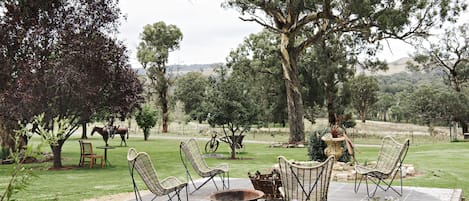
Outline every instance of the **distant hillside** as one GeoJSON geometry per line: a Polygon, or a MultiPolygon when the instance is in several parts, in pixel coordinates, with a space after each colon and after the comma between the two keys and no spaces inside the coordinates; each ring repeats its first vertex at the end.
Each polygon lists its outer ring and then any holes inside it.
{"type": "Polygon", "coordinates": [[[412,59],[408,57],[404,57],[395,61],[389,62],[388,65],[388,70],[386,71],[382,71],[372,72],[364,70],[358,70],[357,69],[358,73],[365,72],[365,74],[372,75],[391,75],[403,72],[409,72],[407,68],[406,67],[408,61],[412,61],[412,59]]]}
{"type": "MultiPolygon", "coordinates": [[[[201,72],[205,75],[211,75],[214,73],[213,71],[216,65],[222,65],[222,63],[212,63],[210,64],[200,64],[178,65],[170,65],[168,69],[177,74],[184,74],[188,72],[197,72],[195,71],[201,72]]],[[[373,72],[361,70],[358,67],[358,73],[365,72],[365,74],[372,75],[389,75],[396,74],[402,72],[409,72],[406,68],[406,63],[412,59],[408,57],[404,57],[395,61],[393,61],[389,63],[388,64],[389,69],[387,71],[383,71],[373,72]]],[[[141,68],[137,68],[135,69],[138,75],[145,75],[145,69],[141,68]]]]}
{"type": "MultiPolygon", "coordinates": [[[[174,73],[179,74],[184,74],[188,72],[201,72],[206,75],[210,75],[213,74],[213,68],[214,70],[215,66],[222,65],[222,63],[214,63],[210,64],[199,64],[179,65],[171,65],[167,68],[174,73]]],[[[138,75],[145,75],[145,69],[141,68],[137,68],[135,69],[138,75]]]]}
{"type": "Polygon", "coordinates": [[[379,74],[384,75],[389,75],[398,73],[402,72],[406,72],[409,70],[405,67],[407,66],[407,62],[412,61],[412,58],[406,57],[399,59],[395,61],[388,63],[389,70],[388,71],[379,73],[379,74]]]}

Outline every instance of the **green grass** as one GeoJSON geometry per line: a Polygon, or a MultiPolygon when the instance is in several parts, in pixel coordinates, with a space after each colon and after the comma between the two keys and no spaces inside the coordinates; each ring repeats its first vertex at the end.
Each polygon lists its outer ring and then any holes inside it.
{"type": "MultiPolygon", "coordinates": [[[[33,167],[38,177],[23,191],[13,197],[18,200],[80,200],[125,192],[132,192],[132,185],[128,170],[126,156],[128,148],[132,147],[150,154],[158,173],[161,178],[173,175],[185,181],[184,167],[181,162],[179,154],[179,146],[180,140],[162,139],[155,139],[153,134],[149,141],[143,141],[143,137],[132,137],[128,143],[129,147],[119,147],[108,151],[108,157],[113,167],[91,169],[85,168],[76,168],[68,170],[48,170],[52,163],[38,164],[27,164],[28,167],[33,167]]],[[[469,157],[469,146],[468,142],[450,143],[445,142],[436,144],[415,143],[411,146],[405,163],[413,163],[419,173],[418,177],[404,180],[404,185],[425,187],[462,188],[465,193],[465,197],[469,197],[469,179],[469,172],[466,164],[469,157]]],[[[207,162],[211,165],[223,162],[230,164],[230,177],[247,178],[247,173],[258,170],[266,172],[277,160],[277,156],[283,155],[290,159],[301,160],[308,160],[307,148],[271,148],[266,144],[246,143],[245,151],[237,155],[243,160],[235,160],[208,158],[207,162]]],[[[67,140],[63,148],[63,166],[77,166],[79,159],[79,150],[78,137],[67,140]]],[[[359,160],[375,160],[378,148],[360,147],[359,160]]],[[[4,189],[12,166],[8,165],[0,165],[0,189],[4,189]]],[[[93,136],[90,140],[94,146],[101,146],[105,143],[98,136],[93,136]]],[[[229,155],[227,144],[222,143],[217,153],[229,155]]],[[[271,141],[283,141],[286,136],[270,136],[271,141]]],[[[266,141],[269,137],[259,134],[253,139],[266,141]]],[[[109,145],[118,146],[120,139],[112,139],[109,145]]],[[[199,145],[203,146],[206,141],[199,141],[199,145]]],[[[103,154],[103,150],[95,149],[98,153],[103,154]]],[[[139,186],[145,186],[139,179],[139,186]]],[[[43,147],[43,150],[48,151],[48,147],[43,147]]],[[[252,139],[251,135],[246,139],[252,139]]]]}

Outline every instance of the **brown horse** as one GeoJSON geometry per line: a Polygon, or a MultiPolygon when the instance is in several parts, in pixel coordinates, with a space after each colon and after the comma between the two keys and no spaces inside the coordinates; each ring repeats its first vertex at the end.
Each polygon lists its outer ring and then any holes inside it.
{"type": "Polygon", "coordinates": [[[121,142],[120,146],[122,146],[122,141],[127,147],[125,136],[127,133],[127,139],[129,138],[128,131],[128,129],[124,127],[121,128],[117,127],[112,127],[108,126],[104,127],[97,127],[95,126],[92,131],[91,134],[92,137],[94,133],[94,132],[98,132],[103,138],[106,144],[106,146],[108,145],[107,140],[108,142],[109,137],[113,138],[115,134],[119,134],[121,138],[121,142]]]}
{"type": "Polygon", "coordinates": [[[113,138],[115,133],[120,135],[121,139],[121,145],[119,146],[122,146],[122,142],[124,142],[126,148],[127,146],[125,138],[125,135],[128,140],[129,138],[128,128],[124,127],[115,127],[114,125],[114,130],[113,128],[114,134],[112,136],[113,138]]]}

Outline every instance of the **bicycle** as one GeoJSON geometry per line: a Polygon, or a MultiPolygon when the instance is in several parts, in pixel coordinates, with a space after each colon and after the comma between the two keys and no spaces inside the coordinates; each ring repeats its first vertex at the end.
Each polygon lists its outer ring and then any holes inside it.
{"type": "Polygon", "coordinates": [[[217,138],[217,132],[213,131],[211,135],[211,139],[205,144],[205,153],[212,153],[216,152],[217,148],[218,150],[219,144],[219,140],[217,138]]]}
{"type": "MultiPolygon", "coordinates": [[[[220,142],[221,141],[226,143],[230,145],[232,144],[232,137],[230,136],[226,136],[219,138],[217,136],[217,132],[213,131],[211,135],[211,139],[205,144],[205,153],[212,153],[216,152],[219,146],[220,142]]],[[[242,141],[245,135],[239,135],[235,136],[234,135],[236,149],[239,149],[244,147],[242,143],[242,141]]]]}

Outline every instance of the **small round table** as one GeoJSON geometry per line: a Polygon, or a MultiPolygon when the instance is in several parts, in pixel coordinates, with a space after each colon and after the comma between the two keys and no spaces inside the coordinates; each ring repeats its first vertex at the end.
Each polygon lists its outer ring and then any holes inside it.
{"type": "Polygon", "coordinates": [[[342,137],[333,138],[331,133],[327,133],[322,137],[321,138],[327,145],[327,146],[324,150],[325,155],[329,157],[329,156],[333,155],[335,157],[335,161],[336,161],[343,155],[343,151],[342,144],[345,139],[346,138],[342,137]]]}
{"type": "Polygon", "coordinates": [[[107,150],[109,149],[113,149],[116,147],[112,146],[97,146],[96,148],[100,149],[104,149],[104,156],[105,166],[109,166],[107,165],[111,166],[111,164],[107,158],[107,150]]]}

